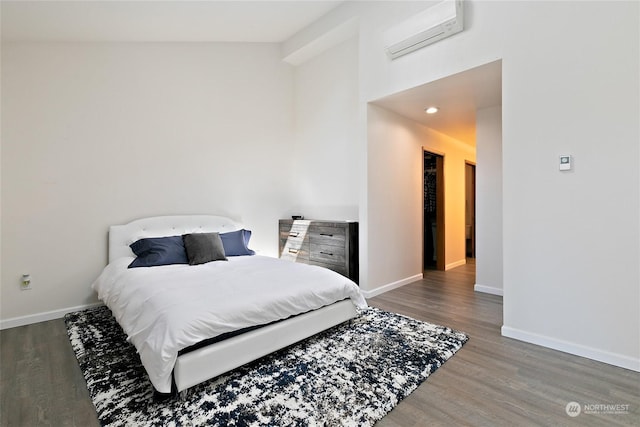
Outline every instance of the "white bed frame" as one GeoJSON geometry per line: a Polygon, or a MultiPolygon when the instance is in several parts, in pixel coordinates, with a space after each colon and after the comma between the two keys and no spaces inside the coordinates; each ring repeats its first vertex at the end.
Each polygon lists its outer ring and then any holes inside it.
{"type": "MultiPolygon", "coordinates": [[[[179,392],[297,342],[357,316],[356,308],[350,300],[344,300],[331,305],[266,326],[201,348],[178,357],[174,369],[174,380],[179,392]]],[[[136,220],[124,225],[111,226],[109,232],[109,262],[122,257],[135,256],[128,245],[141,238],[170,236],[198,232],[227,232],[242,229],[241,225],[226,217],[205,215],[183,215],[154,217],[136,220]]]]}

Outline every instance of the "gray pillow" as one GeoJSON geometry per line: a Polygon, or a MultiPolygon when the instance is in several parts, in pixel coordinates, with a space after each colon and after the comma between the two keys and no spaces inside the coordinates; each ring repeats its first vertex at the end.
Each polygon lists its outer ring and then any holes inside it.
{"type": "Polygon", "coordinates": [[[195,265],[207,263],[212,261],[227,260],[221,238],[218,233],[195,233],[191,234],[186,234],[182,236],[187,256],[188,262],[191,265],[195,265]]]}

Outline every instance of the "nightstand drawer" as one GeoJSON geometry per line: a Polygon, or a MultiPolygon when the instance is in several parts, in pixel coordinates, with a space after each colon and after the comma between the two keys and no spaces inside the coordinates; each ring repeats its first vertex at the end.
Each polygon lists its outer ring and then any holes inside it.
{"type": "Polygon", "coordinates": [[[297,221],[280,222],[279,228],[281,232],[289,232],[293,235],[299,236],[303,236],[307,234],[310,228],[310,221],[302,220],[295,220],[297,221]]]}
{"type": "Polygon", "coordinates": [[[293,233],[280,231],[280,245],[285,245],[285,244],[289,245],[293,247],[300,248],[301,246],[309,243],[309,236],[297,235],[293,233]]]}
{"type": "Polygon", "coordinates": [[[281,253],[280,256],[281,259],[301,263],[309,263],[309,252],[302,249],[285,248],[281,253]]]}
{"type": "Polygon", "coordinates": [[[346,261],[344,244],[343,246],[331,246],[324,244],[310,243],[309,259],[312,261],[326,263],[334,265],[345,265],[346,261]]]}
{"type": "Polygon", "coordinates": [[[322,226],[312,225],[309,229],[310,241],[315,244],[319,245],[336,246],[345,246],[346,236],[346,231],[344,227],[322,226]]]}
{"type": "Polygon", "coordinates": [[[309,239],[309,226],[308,221],[303,222],[299,221],[292,221],[294,222],[285,223],[281,222],[279,226],[279,234],[281,240],[290,241],[301,241],[309,239]]]}
{"type": "Polygon", "coordinates": [[[298,253],[296,252],[300,251],[306,252],[308,258],[308,256],[310,247],[308,241],[288,239],[284,240],[281,240],[280,243],[281,252],[298,253]]]}

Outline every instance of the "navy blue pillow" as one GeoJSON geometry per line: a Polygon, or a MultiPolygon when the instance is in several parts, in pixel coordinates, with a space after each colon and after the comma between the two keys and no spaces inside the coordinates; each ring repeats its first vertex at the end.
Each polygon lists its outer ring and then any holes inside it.
{"type": "Polygon", "coordinates": [[[220,235],[226,256],[233,256],[254,255],[256,252],[248,248],[249,241],[251,236],[251,230],[241,229],[233,232],[221,233],[220,235]]]}
{"type": "Polygon", "coordinates": [[[169,236],[171,237],[148,238],[144,238],[137,241],[129,246],[137,257],[127,268],[146,267],[175,264],[188,264],[187,256],[183,242],[182,236],[169,236]]]}

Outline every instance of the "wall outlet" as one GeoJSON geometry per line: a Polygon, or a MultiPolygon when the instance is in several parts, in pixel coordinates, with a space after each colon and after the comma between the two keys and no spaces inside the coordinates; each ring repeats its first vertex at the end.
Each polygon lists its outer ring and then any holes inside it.
{"type": "Polygon", "coordinates": [[[21,290],[30,290],[33,288],[31,287],[32,283],[31,276],[28,274],[23,274],[22,277],[20,286],[21,288],[21,290]]]}

